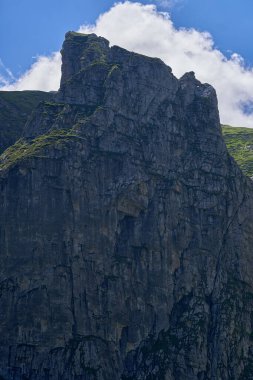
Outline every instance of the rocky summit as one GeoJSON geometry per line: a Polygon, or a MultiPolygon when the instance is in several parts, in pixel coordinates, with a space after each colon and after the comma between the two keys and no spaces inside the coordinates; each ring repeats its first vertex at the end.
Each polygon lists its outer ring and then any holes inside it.
{"type": "Polygon", "coordinates": [[[93,34],[87,35],[68,32],[62,50],[62,77],[59,91],[37,105],[22,131],[22,137],[2,153],[0,166],[0,380],[253,380],[253,186],[228,153],[221,131],[215,90],[210,85],[200,83],[191,71],[178,80],[160,59],[146,57],[109,44],[107,40],[93,34]]]}

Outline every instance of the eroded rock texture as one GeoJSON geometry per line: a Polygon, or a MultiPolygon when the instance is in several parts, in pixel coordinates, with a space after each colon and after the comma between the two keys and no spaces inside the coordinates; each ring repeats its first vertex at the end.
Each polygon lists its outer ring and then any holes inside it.
{"type": "Polygon", "coordinates": [[[61,380],[229,380],[253,379],[253,244],[252,183],[241,172],[227,152],[221,133],[215,91],[210,85],[199,83],[191,72],[177,80],[162,61],[132,53],[115,46],[110,48],[107,40],[96,36],[67,33],[62,52],[63,58],[61,87],[53,103],[40,104],[26,127],[23,140],[9,149],[1,156],[0,197],[0,270],[1,276],[0,303],[0,373],[3,379],[61,380]]]}

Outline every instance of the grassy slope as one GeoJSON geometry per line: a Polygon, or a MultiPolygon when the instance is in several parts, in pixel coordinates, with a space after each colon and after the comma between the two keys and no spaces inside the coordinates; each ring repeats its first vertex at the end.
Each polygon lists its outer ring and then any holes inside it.
{"type": "Polygon", "coordinates": [[[0,153],[4,151],[7,147],[15,143],[21,136],[26,122],[33,109],[37,106],[39,102],[49,100],[53,97],[52,93],[48,93],[40,91],[0,91],[0,153]]]}
{"type": "MultiPolygon", "coordinates": [[[[59,148],[57,149],[62,149],[65,144],[78,137],[74,131],[70,130],[53,130],[48,133],[40,136],[28,142],[20,138],[15,144],[6,149],[0,156],[0,171],[9,168],[17,162],[25,158],[31,157],[35,157],[42,152],[46,148],[50,146],[55,146],[59,148]]],[[[42,157],[41,155],[38,156],[42,157]]]]}
{"type": "Polygon", "coordinates": [[[51,98],[52,97],[52,93],[45,92],[41,91],[32,91],[26,90],[28,91],[0,91],[0,98],[4,100],[13,105],[23,113],[27,113],[28,112],[33,108],[41,101],[47,100],[51,98]]]}
{"type": "Polygon", "coordinates": [[[247,128],[240,128],[228,126],[222,126],[222,130],[225,141],[230,154],[232,155],[239,165],[244,173],[249,176],[253,176],[253,129],[247,128]]]}

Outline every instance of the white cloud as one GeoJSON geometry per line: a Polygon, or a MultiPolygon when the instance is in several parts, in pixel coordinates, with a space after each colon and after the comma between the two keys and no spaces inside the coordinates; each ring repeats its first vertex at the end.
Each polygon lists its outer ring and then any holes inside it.
{"type": "Polygon", "coordinates": [[[61,68],[61,56],[59,52],[56,52],[48,57],[44,56],[39,56],[36,61],[27,72],[24,73],[19,79],[15,81],[11,80],[7,80],[5,76],[0,77],[0,81],[4,84],[0,89],[3,90],[39,90],[46,91],[57,90],[59,86],[61,73],[60,66],[61,68]]]}
{"type": "MultiPolygon", "coordinates": [[[[155,3],[162,8],[166,9],[170,9],[176,6],[182,5],[186,0],[154,0],[155,3]]],[[[150,0],[149,2],[151,2],[150,0]]]]}
{"type": "Polygon", "coordinates": [[[212,84],[217,90],[221,118],[221,122],[239,126],[253,127],[253,115],[248,115],[243,112],[244,104],[253,101],[253,68],[246,69],[242,58],[234,53],[229,60],[216,48],[211,35],[206,32],[200,32],[194,29],[176,29],[168,14],[157,12],[155,5],[144,5],[137,3],[126,2],[117,4],[106,13],[101,15],[93,27],[82,26],[79,31],[86,32],[94,32],[109,39],[112,44],[120,45],[127,49],[155,57],[159,57],[167,64],[172,67],[174,73],[178,78],[187,71],[195,71],[197,79],[212,84]]]}
{"type": "Polygon", "coordinates": [[[8,81],[14,81],[15,79],[10,69],[4,65],[4,64],[0,58],[0,85],[6,85],[10,82],[8,81]]]}
{"type": "Polygon", "coordinates": [[[5,75],[0,74],[0,86],[1,84],[0,90],[4,88],[4,86],[8,86],[9,82],[5,75]]]}
{"type": "Polygon", "coordinates": [[[163,8],[169,9],[170,8],[174,6],[174,1],[172,0],[155,0],[156,3],[163,8]]]}
{"type": "MultiPolygon", "coordinates": [[[[159,57],[167,64],[172,67],[174,74],[179,77],[188,71],[195,71],[197,78],[204,82],[210,83],[217,89],[221,119],[223,123],[240,126],[253,127],[253,114],[248,113],[252,110],[253,94],[253,68],[245,68],[243,60],[239,55],[233,54],[229,60],[214,46],[214,42],[211,35],[206,32],[200,32],[194,29],[176,29],[167,13],[159,13],[154,5],[146,5],[126,1],[128,2],[115,4],[110,10],[99,17],[95,25],[90,26],[84,25],[78,30],[85,33],[93,32],[106,38],[112,43],[130,50],[154,57],[159,57]]],[[[60,79],[60,57],[57,53],[49,57],[39,57],[38,61],[16,82],[4,89],[30,89],[57,90],[60,79]]]]}

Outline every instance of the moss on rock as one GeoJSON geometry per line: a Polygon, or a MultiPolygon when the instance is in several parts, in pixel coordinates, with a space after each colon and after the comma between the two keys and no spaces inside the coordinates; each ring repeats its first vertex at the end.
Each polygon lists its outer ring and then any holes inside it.
{"type": "Polygon", "coordinates": [[[20,139],[13,145],[6,150],[4,152],[0,157],[0,170],[8,169],[10,167],[14,165],[18,162],[26,158],[30,157],[35,156],[45,148],[49,146],[53,146],[59,143],[66,143],[72,139],[72,138],[77,137],[76,133],[71,130],[52,130],[47,134],[41,135],[34,139],[29,142],[23,139],[20,139]]]}

